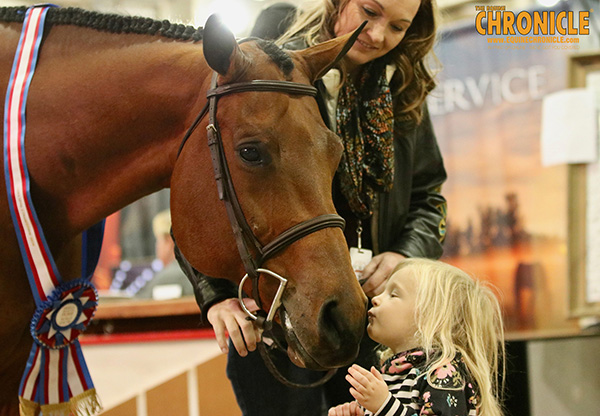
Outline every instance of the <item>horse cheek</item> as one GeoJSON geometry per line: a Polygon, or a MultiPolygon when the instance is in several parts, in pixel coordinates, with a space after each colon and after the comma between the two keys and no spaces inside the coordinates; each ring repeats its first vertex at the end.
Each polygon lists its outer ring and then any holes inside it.
{"type": "Polygon", "coordinates": [[[243,275],[240,261],[232,231],[228,220],[223,202],[219,200],[215,180],[205,180],[213,176],[212,168],[208,154],[204,155],[204,150],[195,141],[189,143],[189,148],[185,149],[177,163],[171,179],[171,209],[173,233],[176,243],[188,261],[199,271],[210,276],[239,281],[243,275]]]}

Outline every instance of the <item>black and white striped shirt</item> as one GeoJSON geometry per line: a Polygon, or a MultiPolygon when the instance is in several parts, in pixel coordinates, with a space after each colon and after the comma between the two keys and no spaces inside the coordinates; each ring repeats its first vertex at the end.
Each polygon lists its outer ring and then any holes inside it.
{"type": "Polygon", "coordinates": [[[420,415],[455,416],[477,416],[476,408],[477,398],[474,385],[459,354],[450,362],[432,371],[431,377],[427,377],[426,357],[424,351],[420,349],[414,349],[393,356],[382,365],[381,372],[388,386],[389,392],[387,399],[376,413],[365,410],[365,416],[409,416],[420,415]]]}

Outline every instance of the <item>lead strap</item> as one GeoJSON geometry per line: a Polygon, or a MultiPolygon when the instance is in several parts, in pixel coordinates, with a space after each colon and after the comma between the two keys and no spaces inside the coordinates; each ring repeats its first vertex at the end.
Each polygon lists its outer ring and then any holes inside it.
{"type": "Polygon", "coordinates": [[[19,388],[20,414],[24,416],[50,415],[55,416],[96,414],[101,408],[77,338],[90,322],[96,310],[98,295],[90,280],[98,259],[104,227],[103,221],[84,232],[82,244],[82,278],[69,282],[63,282],[47,244],[30,195],[30,181],[25,158],[25,113],[27,96],[36,65],[49,5],[30,7],[26,12],[8,86],[5,103],[4,126],[4,160],[6,185],[12,220],[30,285],[36,305],[36,310],[30,324],[30,331],[34,341],[19,388]]]}

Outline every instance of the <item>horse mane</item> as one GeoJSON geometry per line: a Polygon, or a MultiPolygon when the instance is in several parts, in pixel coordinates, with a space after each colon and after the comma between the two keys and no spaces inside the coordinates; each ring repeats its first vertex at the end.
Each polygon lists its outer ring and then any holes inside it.
{"type": "Polygon", "coordinates": [[[286,77],[289,76],[294,68],[294,64],[289,54],[273,42],[269,40],[256,39],[258,46],[271,58],[273,62],[277,64],[286,77]]]}
{"type": "MultiPolygon", "coordinates": [[[[48,10],[46,25],[72,25],[112,33],[129,33],[147,35],[160,36],[172,39],[197,42],[203,39],[203,28],[195,28],[189,25],[171,23],[167,20],[160,21],[144,17],[102,13],[70,7],[66,8],[53,7],[48,10]]],[[[285,76],[289,76],[294,68],[294,64],[290,56],[282,49],[270,40],[255,39],[260,47],[281,69],[285,76]]],[[[27,7],[20,7],[0,7],[0,22],[10,22],[23,23],[27,7]]]]}
{"type": "MultiPolygon", "coordinates": [[[[56,25],[73,25],[113,33],[129,33],[160,36],[173,39],[197,42],[202,40],[203,28],[196,28],[188,25],[171,23],[167,20],[160,21],[149,18],[134,16],[126,16],[114,14],[107,14],[70,7],[66,8],[53,7],[48,10],[45,24],[56,25]]],[[[12,22],[23,23],[27,6],[0,8],[0,22],[12,22]]]]}

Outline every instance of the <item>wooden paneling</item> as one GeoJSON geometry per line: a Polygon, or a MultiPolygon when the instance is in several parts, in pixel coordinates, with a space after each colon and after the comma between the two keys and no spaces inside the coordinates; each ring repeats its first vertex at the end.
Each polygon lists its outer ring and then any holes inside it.
{"type": "Polygon", "coordinates": [[[202,364],[197,367],[198,392],[200,416],[241,416],[241,412],[238,406],[230,383],[226,375],[226,364],[227,356],[222,354],[202,364]]]}
{"type": "Polygon", "coordinates": [[[135,397],[117,406],[107,410],[101,413],[101,416],[136,416],[137,412],[136,398],[135,397]]]}
{"type": "Polygon", "coordinates": [[[148,390],[146,394],[147,406],[147,416],[189,416],[188,401],[187,375],[184,373],[152,389],[148,390]]]}

